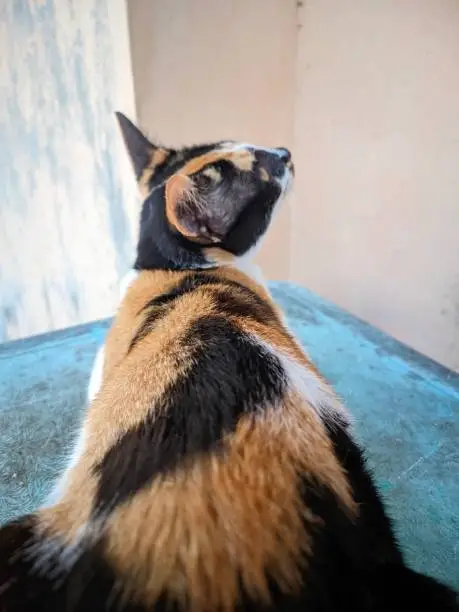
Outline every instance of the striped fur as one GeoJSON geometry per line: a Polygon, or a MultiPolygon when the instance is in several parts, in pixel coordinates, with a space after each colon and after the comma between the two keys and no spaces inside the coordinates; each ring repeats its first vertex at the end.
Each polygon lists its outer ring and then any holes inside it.
{"type": "Polygon", "coordinates": [[[406,568],[390,524],[358,446],[352,439],[346,410],[291,334],[265,286],[240,269],[240,261],[257,245],[270,221],[272,211],[285,194],[293,167],[286,152],[224,142],[178,152],[154,146],[124,118],[120,119],[144,200],[136,270],[123,285],[120,307],[96,361],[89,390],[90,402],[75,453],[47,506],[0,529],[0,611],[5,612],[60,610],[79,612],[94,610],[222,612],[277,610],[380,612],[390,610],[457,610],[454,592],[428,578],[406,568]]]}

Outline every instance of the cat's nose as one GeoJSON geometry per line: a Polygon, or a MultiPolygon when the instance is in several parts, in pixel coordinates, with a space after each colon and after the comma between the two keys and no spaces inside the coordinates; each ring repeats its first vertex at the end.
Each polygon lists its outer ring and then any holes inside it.
{"type": "Polygon", "coordinates": [[[267,149],[256,151],[255,154],[257,160],[261,166],[265,168],[272,177],[279,178],[283,176],[290,158],[290,152],[284,148],[274,148],[272,149],[267,149]]]}
{"type": "Polygon", "coordinates": [[[284,163],[286,163],[291,160],[291,153],[287,148],[283,147],[279,147],[275,149],[275,150],[284,163]]]}

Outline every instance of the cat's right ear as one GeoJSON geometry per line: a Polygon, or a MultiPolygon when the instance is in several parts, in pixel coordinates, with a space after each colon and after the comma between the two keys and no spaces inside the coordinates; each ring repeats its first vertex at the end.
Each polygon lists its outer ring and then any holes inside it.
{"type": "Polygon", "coordinates": [[[164,162],[168,155],[168,150],[163,147],[158,146],[149,141],[147,137],[126,116],[120,112],[115,113],[122,136],[134,170],[139,187],[142,191],[147,187],[156,167],[164,162]]]}

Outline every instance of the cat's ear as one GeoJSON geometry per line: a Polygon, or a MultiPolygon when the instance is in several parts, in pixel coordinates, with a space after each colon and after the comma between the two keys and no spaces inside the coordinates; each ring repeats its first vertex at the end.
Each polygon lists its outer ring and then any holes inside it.
{"type": "Polygon", "coordinates": [[[143,183],[150,179],[154,173],[155,167],[164,162],[168,155],[168,150],[152,143],[125,115],[120,112],[115,112],[117,121],[137,179],[141,187],[143,183]]]}
{"type": "Polygon", "coordinates": [[[148,165],[155,147],[137,127],[123,114],[117,111],[115,114],[117,119],[124,142],[133,166],[137,179],[139,179],[143,171],[148,165]]]}
{"type": "Polygon", "coordinates": [[[222,200],[218,205],[207,192],[206,197],[202,194],[195,179],[184,174],[175,174],[167,180],[165,188],[166,214],[168,220],[172,227],[186,238],[195,242],[208,245],[220,243],[234,220],[234,215],[228,212],[222,200]]]}

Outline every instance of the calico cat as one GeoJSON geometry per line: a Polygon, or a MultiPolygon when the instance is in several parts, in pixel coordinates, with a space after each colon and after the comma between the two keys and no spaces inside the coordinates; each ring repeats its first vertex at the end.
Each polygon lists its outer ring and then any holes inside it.
{"type": "Polygon", "coordinates": [[[176,150],[153,145],[125,116],[117,115],[144,200],[134,272],[125,284],[121,304],[94,366],[89,392],[91,400],[72,459],[47,506],[0,529],[0,612],[38,611],[215,612],[255,611],[368,612],[427,610],[438,612],[458,610],[455,594],[445,586],[406,567],[388,517],[352,434],[346,409],[294,339],[250,259],[292,182],[293,166],[288,149],[269,149],[228,141],[176,150]]]}

